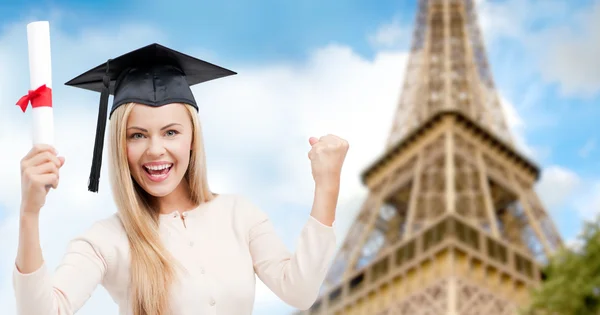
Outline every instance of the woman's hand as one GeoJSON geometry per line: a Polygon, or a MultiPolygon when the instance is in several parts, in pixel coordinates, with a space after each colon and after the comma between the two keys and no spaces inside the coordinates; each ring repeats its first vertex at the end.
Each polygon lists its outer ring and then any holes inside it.
{"type": "Polygon", "coordinates": [[[309,138],[309,142],[312,147],[308,155],[309,159],[311,160],[312,174],[316,184],[319,185],[339,185],[343,163],[345,159],[349,146],[347,141],[334,135],[329,134],[318,139],[314,137],[309,138]]]}
{"type": "Polygon", "coordinates": [[[63,166],[65,161],[64,157],[57,157],[57,152],[52,146],[41,144],[33,147],[30,151],[21,161],[21,208],[22,214],[32,214],[37,215],[45,203],[47,194],[51,187],[57,189],[59,182],[59,169],[63,166]]]}
{"type": "Polygon", "coordinates": [[[340,187],[341,171],[349,146],[347,141],[336,136],[329,134],[318,139],[314,137],[309,138],[309,142],[312,147],[308,155],[309,159],[311,160],[312,174],[315,181],[315,196],[311,216],[319,221],[324,225],[331,226],[335,220],[337,204],[340,187]]]}

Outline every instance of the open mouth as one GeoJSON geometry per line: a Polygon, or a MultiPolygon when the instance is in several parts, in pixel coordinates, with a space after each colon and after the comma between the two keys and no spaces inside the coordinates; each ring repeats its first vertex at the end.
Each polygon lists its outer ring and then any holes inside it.
{"type": "Polygon", "coordinates": [[[147,174],[153,177],[160,177],[168,174],[171,169],[172,169],[173,165],[172,163],[165,163],[167,164],[157,165],[147,166],[143,166],[144,169],[147,174]]]}

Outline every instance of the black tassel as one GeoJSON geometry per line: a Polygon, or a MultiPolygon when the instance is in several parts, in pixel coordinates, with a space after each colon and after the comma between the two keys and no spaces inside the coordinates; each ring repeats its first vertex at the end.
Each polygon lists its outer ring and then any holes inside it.
{"type": "Polygon", "coordinates": [[[106,73],[103,78],[103,87],[101,94],[97,125],[95,142],[93,154],[93,158],[89,180],[88,186],[88,190],[92,192],[98,192],[100,175],[101,170],[104,139],[108,108],[108,104],[110,81],[110,77],[108,76],[109,62],[107,62],[107,66],[106,73]]]}

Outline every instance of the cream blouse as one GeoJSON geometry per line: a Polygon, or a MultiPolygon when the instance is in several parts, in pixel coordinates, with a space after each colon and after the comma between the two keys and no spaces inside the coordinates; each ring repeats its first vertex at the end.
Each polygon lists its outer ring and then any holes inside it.
{"type": "MultiPolygon", "coordinates": [[[[302,229],[295,253],[290,253],[277,235],[267,215],[244,197],[233,195],[219,195],[212,201],[201,205],[196,209],[182,213],[177,212],[160,216],[160,236],[166,247],[185,269],[185,273],[180,275],[171,292],[171,302],[172,314],[183,315],[194,314],[243,315],[252,313],[255,294],[255,273],[280,299],[298,309],[308,309],[315,301],[335,251],[336,243],[333,227],[327,226],[310,216],[302,229]]],[[[120,315],[131,314],[131,306],[128,293],[129,277],[129,248],[126,234],[118,216],[114,214],[110,217],[97,222],[82,235],[72,240],[64,257],[54,273],[50,273],[45,264],[32,273],[24,274],[14,268],[13,279],[18,315],[64,315],[75,314],[88,299],[98,284],[104,286],[118,306],[120,315]]]]}

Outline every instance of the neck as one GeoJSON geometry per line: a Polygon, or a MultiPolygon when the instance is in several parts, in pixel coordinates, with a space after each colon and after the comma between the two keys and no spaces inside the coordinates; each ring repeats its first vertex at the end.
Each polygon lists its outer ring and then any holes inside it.
{"type": "Polygon", "coordinates": [[[161,214],[168,214],[177,211],[181,212],[193,209],[196,205],[191,201],[190,195],[189,188],[186,181],[182,180],[180,184],[176,187],[174,191],[167,195],[162,197],[155,198],[155,203],[159,210],[161,214]]]}

